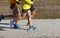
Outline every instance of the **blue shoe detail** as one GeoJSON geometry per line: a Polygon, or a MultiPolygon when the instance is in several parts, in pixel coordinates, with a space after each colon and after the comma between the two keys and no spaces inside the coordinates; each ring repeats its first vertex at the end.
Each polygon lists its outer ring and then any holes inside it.
{"type": "Polygon", "coordinates": [[[21,29],[21,26],[17,24],[14,24],[14,29],[21,29]]]}
{"type": "Polygon", "coordinates": [[[12,20],[10,20],[10,25],[13,29],[14,25],[14,21],[12,20]]]}
{"type": "Polygon", "coordinates": [[[17,29],[18,28],[16,24],[14,25],[14,29],[17,29]]]}
{"type": "Polygon", "coordinates": [[[5,18],[4,17],[3,15],[0,15],[0,21],[5,18]]]}
{"type": "Polygon", "coordinates": [[[34,30],[36,27],[33,26],[29,26],[29,30],[34,30]]]}

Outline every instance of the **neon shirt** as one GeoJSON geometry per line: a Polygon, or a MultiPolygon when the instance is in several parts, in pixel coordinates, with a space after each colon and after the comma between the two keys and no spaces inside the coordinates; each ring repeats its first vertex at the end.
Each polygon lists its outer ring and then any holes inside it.
{"type": "Polygon", "coordinates": [[[30,9],[31,5],[32,4],[34,3],[30,0],[21,0],[22,2],[22,9],[30,9]]]}

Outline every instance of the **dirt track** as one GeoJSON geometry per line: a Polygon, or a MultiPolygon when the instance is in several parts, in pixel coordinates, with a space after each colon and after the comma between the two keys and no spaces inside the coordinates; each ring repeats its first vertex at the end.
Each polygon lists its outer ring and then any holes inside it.
{"type": "Polygon", "coordinates": [[[33,23],[37,28],[35,30],[31,31],[27,30],[28,28],[28,26],[26,26],[27,20],[22,20],[17,23],[20,25],[21,25],[21,29],[14,29],[10,28],[9,24],[9,20],[2,20],[0,23],[0,30],[1,28],[0,33],[0,38],[60,38],[60,19],[37,19],[39,20],[36,19],[31,21],[33,22],[33,23]]]}

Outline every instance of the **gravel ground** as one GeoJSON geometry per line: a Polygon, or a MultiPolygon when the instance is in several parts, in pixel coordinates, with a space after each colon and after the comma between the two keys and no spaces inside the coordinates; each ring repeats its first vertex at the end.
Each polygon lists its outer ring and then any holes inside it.
{"type": "Polygon", "coordinates": [[[11,20],[2,20],[0,23],[0,38],[60,38],[60,19],[33,19],[32,21],[34,26],[35,24],[36,28],[36,29],[32,31],[30,31],[28,30],[28,26],[26,26],[27,20],[22,20],[17,23],[20,25],[21,25],[21,29],[12,29],[9,25],[9,21],[11,20]]]}

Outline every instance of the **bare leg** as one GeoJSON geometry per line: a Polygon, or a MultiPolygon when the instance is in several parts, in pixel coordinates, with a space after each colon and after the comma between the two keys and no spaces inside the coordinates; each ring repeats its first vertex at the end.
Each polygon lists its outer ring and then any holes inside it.
{"type": "Polygon", "coordinates": [[[16,25],[18,21],[18,19],[20,16],[20,12],[18,8],[19,7],[14,7],[13,9],[14,21],[16,25]]]}
{"type": "Polygon", "coordinates": [[[32,25],[32,21],[31,12],[29,9],[28,14],[28,22],[30,26],[32,25]]]}
{"type": "Polygon", "coordinates": [[[13,18],[13,15],[4,15],[4,18],[10,17],[13,18]]]}
{"type": "MultiPolygon", "coordinates": [[[[34,9],[32,12],[31,10],[31,18],[33,18],[36,13],[34,9]]],[[[29,25],[29,18],[28,21],[27,25],[29,25]]]]}
{"type": "Polygon", "coordinates": [[[31,10],[31,13],[32,19],[36,13],[34,9],[32,12],[31,10]]]}

